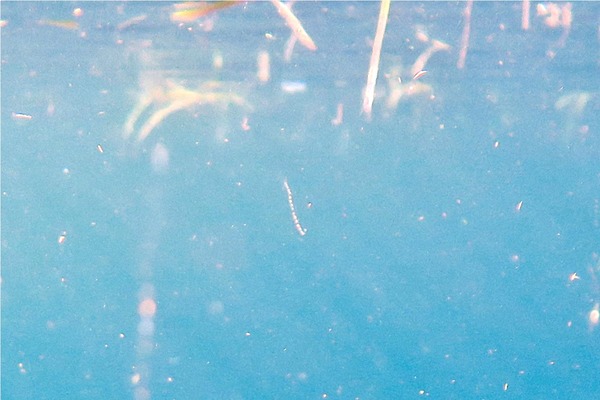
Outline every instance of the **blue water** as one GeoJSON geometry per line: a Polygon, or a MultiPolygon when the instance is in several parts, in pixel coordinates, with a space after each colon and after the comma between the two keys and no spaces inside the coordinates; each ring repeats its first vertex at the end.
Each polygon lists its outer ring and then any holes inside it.
{"type": "Polygon", "coordinates": [[[408,398],[465,399],[524,398],[589,399],[600,395],[600,329],[588,317],[600,301],[600,83],[597,3],[573,2],[573,23],[564,47],[557,44],[564,30],[548,28],[533,8],[530,31],[521,30],[521,3],[475,3],[472,17],[470,45],[464,70],[457,69],[465,3],[393,3],[385,36],[373,114],[370,120],[360,111],[379,7],[377,2],[296,3],[293,8],[320,49],[313,53],[297,44],[290,63],[284,62],[284,46],[290,31],[269,2],[241,4],[180,27],[169,20],[172,4],[93,2],[2,2],[2,187],[2,399],[141,399],[140,389],[154,399],[387,399],[408,398]],[[225,93],[243,96],[249,107],[198,105],[169,115],[140,144],[134,139],[141,126],[170,101],[156,100],[140,117],[132,137],[122,137],[126,122],[140,98],[154,89],[168,90],[170,80],[191,89],[206,81],[228,82],[225,93]],[[386,74],[402,65],[405,71],[429,45],[414,39],[417,27],[453,48],[433,55],[420,82],[429,85],[435,98],[411,95],[394,109],[386,109],[386,74]],[[138,295],[146,284],[154,287],[153,300],[157,304],[150,350],[142,352],[138,295]],[[271,81],[262,85],[256,78],[257,52],[270,53],[271,81]],[[301,236],[295,226],[284,182],[291,186],[295,214],[307,235],[301,236]],[[306,84],[306,92],[289,94],[280,85],[283,81],[306,84]],[[151,163],[159,148],[169,153],[168,166],[151,163]],[[339,103],[345,108],[342,124],[332,124],[339,103]],[[118,25],[141,14],[146,18],[128,28],[118,25]],[[78,27],[54,26],[47,21],[78,21],[78,27]],[[223,68],[213,68],[215,53],[223,56],[223,68]],[[79,5],[83,17],[70,15],[79,5]],[[249,131],[240,127],[247,116],[249,131]]]}

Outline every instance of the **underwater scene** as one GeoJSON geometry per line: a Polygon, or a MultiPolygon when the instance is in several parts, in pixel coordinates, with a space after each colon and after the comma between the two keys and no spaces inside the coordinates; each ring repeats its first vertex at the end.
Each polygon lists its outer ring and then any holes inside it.
{"type": "Polygon", "coordinates": [[[195,2],[99,1],[91,2],[1,1],[1,395],[3,399],[479,399],[593,399],[600,393],[600,2],[461,1],[270,1],[195,2]]]}

